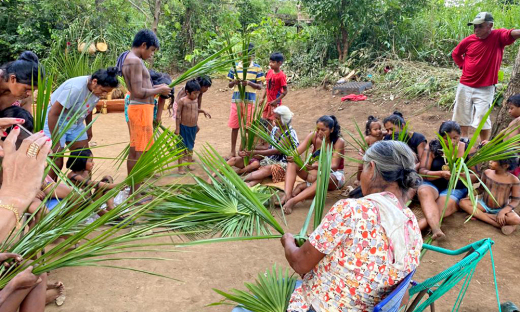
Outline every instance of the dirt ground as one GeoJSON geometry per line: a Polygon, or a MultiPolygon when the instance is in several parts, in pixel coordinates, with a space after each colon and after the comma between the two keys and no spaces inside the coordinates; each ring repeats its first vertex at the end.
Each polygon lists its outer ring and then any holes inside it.
{"type": "MultiPolygon", "coordinates": [[[[149,255],[174,259],[170,261],[120,261],[117,265],[156,272],[179,280],[169,280],[140,273],[102,268],[66,268],[51,273],[50,279],[63,281],[67,290],[67,298],[63,307],[49,306],[46,311],[71,311],[75,312],[120,311],[124,312],[157,311],[208,311],[223,312],[232,310],[229,306],[205,307],[221,299],[212,289],[229,290],[233,288],[244,289],[243,282],[254,280],[257,274],[276,264],[282,267],[288,267],[280,242],[275,240],[204,245],[181,249],[174,253],[163,252],[149,255]]],[[[301,139],[313,128],[316,119],[324,114],[335,114],[344,128],[354,131],[354,120],[363,127],[368,115],[384,117],[397,109],[402,112],[414,131],[421,132],[430,140],[442,121],[450,118],[450,114],[434,107],[427,109],[431,103],[427,100],[412,102],[397,98],[390,100],[390,94],[374,96],[369,95],[369,100],[362,102],[341,102],[339,97],[332,97],[330,92],[322,89],[303,89],[290,91],[284,102],[295,113],[293,125],[301,139]]],[[[466,215],[460,212],[445,220],[443,228],[448,238],[439,245],[451,249],[456,249],[483,238],[491,237],[496,242],[493,249],[501,301],[510,300],[519,304],[520,285],[512,281],[520,269],[518,252],[520,248],[519,231],[508,237],[492,227],[476,221],[464,222],[466,215]]],[[[223,155],[228,154],[230,131],[227,124],[231,91],[226,89],[224,81],[216,81],[211,89],[204,96],[203,107],[211,113],[212,119],[201,118],[196,150],[207,141],[223,155]]],[[[460,311],[497,311],[497,307],[490,258],[488,254],[478,266],[460,311]]],[[[113,113],[99,116],[94,126],[94,141],[100,146],[128,141],[128,133],[123,114],[113,113]]],[[[455,263],[459,258],[427,252],[414,278],[419,282],[441,271],[455,263]]],[[[293,214],[288,217],[288,232],[299,232],[311,201],[306,201],[296,207],[293,214]]],[[[111,174],[120,180],[126,175],[126,167],[115,173],[109,160],[97,160],[98,175],[111,174]]],[[[456,288],[437,302],[437,311],[450,311],[460,288],[456,288]]],[[[116,157],[125,145],[112,145],[94,150],[96,156],[116,157]]],[[[327,203],[330,207],[340,197],[338,192],[329,193],[327,203]]],[[[172,120],[165,113],[163,119],[165,124],[174,127],[172,120]]]]}

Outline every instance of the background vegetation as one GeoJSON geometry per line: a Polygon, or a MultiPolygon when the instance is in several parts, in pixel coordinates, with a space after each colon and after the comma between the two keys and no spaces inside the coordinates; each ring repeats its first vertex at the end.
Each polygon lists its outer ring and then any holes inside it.
{"type": "MultiPolygon", "coordinates": [[[[491,11],[495,16],[495,27],[519,28],[520,0],[302,0],[298,1],[290,0],[0,0],[0,63],[12,60],[23,50],[34,50],[52,69],[61,68],[56,74],[58,82],[74,74],[87,73],[100,67],[114,64],[117,55],[128,48],[136,31],[142,28],[150,28],[157,32],[162,45],[154,60],[154,67],[172,73],[181,71],[217,51],[225,44],[225,34],[238,37],[245,32],[250,32],[257,47],[257,62],[267,67],[269,53],[276,51],[282,51],[287,59],[284,69],[291,81],[303,86],[334,81],[356,68],[360,78],[386,82],[397,77],[377,77],[384,72],[385,60],[391,60],[393,65],[400,65],[399,72],[407,72],[406,61],[420,62],[425,66],[456,69],[449,55],[459,41],[473,31],[466,25],[479,11],[491,11]],[[83,65],[78,69],[68,68],[68,74],[61,73],[69,57],[81,58],[77,55],[77,43],[107,41],[108,51],[95,53],[81,59],[83,65]]],[[[408,96],[431,94],[447,89],[441,77],[423,77],[424,83],[414,80],[402,88],[417,86],[418,90],[408,90],[408,96]]],[[[517,48],[508,48],[505,53],[504,68],[513,63],[517,48]]],[[[439,103],[450,104],[451,96],[445,96],[439,103]]]]}

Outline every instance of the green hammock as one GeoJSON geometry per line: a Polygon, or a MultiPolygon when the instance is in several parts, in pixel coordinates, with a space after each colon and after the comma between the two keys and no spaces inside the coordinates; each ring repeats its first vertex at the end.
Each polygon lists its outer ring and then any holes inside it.
{"type": "Polygon", "coordinates": [[[423,244],[423,249],[429,250],[452,256],[454,256],[466,253],[465,257],[451,267],[421,283],[412,282],[412,286],[409,291],[410,298],[416,295],[413,301],[405,311],[410,312],[424,311],[429,305],[432,312],[434,309],[434,302],[441,297],[463,279],[464,281],[462,288],[453,307],[452,311],[458,311],[478,263],[486,254],[489,250],[493,272],[494,282],[498,306],[498,311],[501,312],[494,262],[491,247],[495,242],[489,238],[472,243],[457,250],[450,250],[426,244],[423,244]],[[429,296],[425,299],[425,293],[429,296]]]}

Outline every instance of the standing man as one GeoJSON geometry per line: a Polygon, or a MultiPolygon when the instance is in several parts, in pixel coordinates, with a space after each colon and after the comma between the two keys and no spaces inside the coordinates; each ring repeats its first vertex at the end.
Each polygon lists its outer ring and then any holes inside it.
{"type": "MultiPolygon", "coordinates": [[[[469,127],[477,128],[482,119],[490,107],[494,99],[495,85],[498,80],[498,73],[503,56],[505,46],[513,44],[516,39],[520,38],[520,30],[498,29],[493,29],[493,18],[490,12],[480,12],[468,26],[474,26],[474,34],[463,39],[452,52],[452,57],[457,65],[463,70],[456,94],[454,113],[452,119],[460,124],[462,132],[462,138],[467,139],[469,135],[469,127]]],[[[480,134],[481,141],[490,139],[491,123],[489,116],[480,134]]]]}
{"type": "Polygon", "coordinates": [[[256,102],[256,90],[262,90],[262,84],[265,80],[265,76],[260,65],[253,61],[254,57],[253,51],[254,47],[254,44],[249,44],[248,53],[250,57],[249,61],[250,63],[247,68],[246,80],[243,80],[243,65],[241,62],[237,64],[237,77],[236,77],[233,69],[230,70],[227,77],[230,81],[229,84],[229,88],[234,87],[231,103],[231,107],[228,125],[232,130],[231,135],[231,151],[227,159],[229,159],[236,156],[236,145],[240,126],[238,118],[237,104],[241,105],[242,122],[246,122],[245,117],[245,110],[247,106],[247,122],[249,123],[252,119],[253,109],[256,102]],[[238,86],[240,83],[245,87],[245,103],[242,102],[238,86]]]}
{"type": "Polygon", "coordinates": [[[153,143],[154,96],[158,94],[165,96],[170,95],[171,89],[168,85],[164,84],[153,86],[149,71],[144,64],[144,60],[151,58],[159,47],[159,40],[151,30],[143,29],[138,32],[134,39],[131,50],[124,53],[118,58],[118,67],[121,71],[130,94],[128,109],[128,113],[130,138],[130,149],[127,164],[128,175],[130,173],[141,155],[149,149],[153,143]]]}

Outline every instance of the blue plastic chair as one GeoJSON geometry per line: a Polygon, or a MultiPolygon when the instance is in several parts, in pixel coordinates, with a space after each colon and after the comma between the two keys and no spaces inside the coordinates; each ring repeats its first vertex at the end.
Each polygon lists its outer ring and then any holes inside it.
{"type": "Polygon", "coordinates": [[[400,308],[404,295],[407,293],[408,287],[412,280],[415,270],[408,274],[390,294],[382,301],[374,307],[374,312],[398,312],[400,308]]]}

